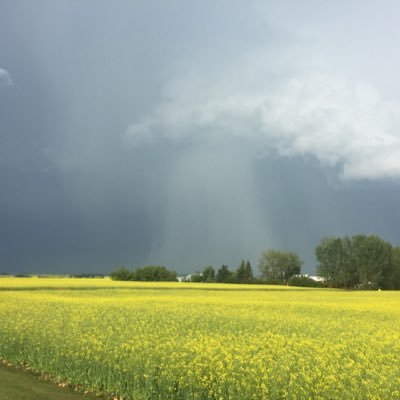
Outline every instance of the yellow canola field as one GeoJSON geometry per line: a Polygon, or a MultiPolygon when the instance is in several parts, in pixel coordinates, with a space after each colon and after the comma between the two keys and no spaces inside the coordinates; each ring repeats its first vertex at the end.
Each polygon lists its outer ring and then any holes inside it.
{"type": "Polygon", "coordinates": [[[400,399],[400,292],[351,292],[327,290],[299,290],[294,288],[261,286],[170,283],[157,284],[113,282],[105,279],[76,279],[0,278],[0,293],[0,358],[13,363],[24,363],[33,369],[51,375],[56,381],[66,381],[96,392],[133,399],[400,399]]]}
{"type": "MultiPolygon", "coordinates": [[[[227,290],[266,290],[267,287],[269,291],[274,290],[292,290],[287,286],[282,286],[250,285],[224,284],[213,283],[212,285],[186,282],[185,283],[177,282],[149,282],[127,281],[112,281],[109,277],[101,278],[71,278],[55,277],[51,278],[35,277],[29,277],[17,278],[5,276],[0,276],[0,290],[8,290],[13,289],[17,290],[38,289],[97,289],[122,288],[155,289],[192,289],[227,290]]],[[[296,290],[302,290],[302,288],[296,288],[296,290]]]]}

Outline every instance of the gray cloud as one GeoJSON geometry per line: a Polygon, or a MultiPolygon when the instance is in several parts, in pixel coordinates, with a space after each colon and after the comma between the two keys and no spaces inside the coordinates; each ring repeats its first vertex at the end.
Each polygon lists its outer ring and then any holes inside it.
{"type": "Polygon", "coordinates": [[[268,247],[296,250],[305,261],[305,271],[311,272],[315,266],[313,250],[322,235],[364,233],[376,233],[399,244],[398,140],[400,89],[400,59],[397,53],[399,2],[387,0],[384,7],[374,1],[281,1],[181,2],[121,1],[116,5],[104,0],[92,3],[44,0],[40,4],[5,0],[0,15],[1,66],[11,72],[16,85],[0,90],[0,220],[0,268],[23,271],[109,271],[120,263],[132,268],[147,263],[162,263],[186,273],[207,264],[236,266],[242,258],[249,258],[255,267],[261,251],[268,247]]]}
{"type": "Polygon", "coordinates": [[[13,81],[8,71],[2,68],[0,68],[0,86],[9,86],[13,85],[13,81]]]}
{"type": "Polygon", "coordinates": [[[125,138],[134,146],[141,144],[150,145],[157,140],[166,140],[174,142],[189,140],[202,140],[213,141],[218,137],[245,140],[258,151],[261,145],[266,150],[273,150],[282,156],[313,156],[326,166],[340,166],[342,179],[372,179],[400,177],[400,102],[384,99],[374,87],[367,83],[348,80],[344,77],[323,71],[309,71],[275,77],[270,68],[264,68],[265,60],[253,58],[212,80],[207,76],[193,74],[168,82],[164,91],[164,99],[153,111],[138,122],[131,125],[125,133],[125,138]]]}

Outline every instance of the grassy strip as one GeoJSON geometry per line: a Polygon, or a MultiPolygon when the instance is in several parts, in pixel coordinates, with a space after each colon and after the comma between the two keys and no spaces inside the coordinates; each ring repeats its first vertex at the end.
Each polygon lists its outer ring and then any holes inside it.
{"type": "Polygon", "coordinates": [[[0,400],[71,400],[96,399],[96,397],[77,393],[68,388],[61,388],[49,382],[41,380],[36,376],[28,372],[12,367],[5,367],[0,362],[0,400]]]}

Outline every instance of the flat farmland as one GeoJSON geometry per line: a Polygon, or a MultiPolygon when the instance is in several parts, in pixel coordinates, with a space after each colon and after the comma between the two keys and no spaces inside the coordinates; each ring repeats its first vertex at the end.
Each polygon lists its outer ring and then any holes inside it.
{"type": "Polygon", "coordinates": [[[6,363],[20,365],[47,376],[55,382],[67,383],[106,397],[120,397],[124,399],[393,399],[400,399],[400,293],[381,291],[346,291],[322,289],[300,289],[276,286],[169,283],[114,282],[107,279],[70,279],[0,278],[0,358],[6,363]]]}

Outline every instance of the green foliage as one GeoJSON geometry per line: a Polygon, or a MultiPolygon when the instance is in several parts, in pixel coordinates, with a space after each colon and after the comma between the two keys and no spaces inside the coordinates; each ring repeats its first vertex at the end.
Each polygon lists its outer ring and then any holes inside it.
{"type": "Polygon", "coordinates": [[[399,288],[398,284],[400,276],[400,253],[396,262],[396,251],[389,242],[385,241],[376,235],[354,235],[356,236],[339,238],[337,237],[323,238],[315,250],[315,254],[318,262],[317,269],[317,273],[325,278],[329,287],[347,288],[374,289],[380,288],[387,289],[399,288]]]}
{"type": "Polygon", "coordinates": [[[220,283],[230,283],[234,281],[234,275],[232,271],[230,271],[227,265],[222,265],[218,270],[216,276],[216,281],[220,283]]]}
{"type": "Polygon", "coordinates": [[[292,276],[288,281],[288,285],[290,286],[305,287],[318,287],[322,288],[326,286],[323,282],[319,282],[314,280],[307,276],[292,276]]]}
{"type": "Polygon", "coordinates": [[[130,271],[126,268],[124,267],[120,267],[118,268],[110,274],[110,278],[113,280],[123,281],[127,281],[132,280],[132,276],[130,271]]]}
{"type": "Polygon", "coordinates": [[[348,237],[338,238],[332,237],[334,238],[323,238],[315,250],[315,254],[318,262],[317,270],[317,274],[325,278],[329,287],[342,287],[346,288],[353,287],[357,282],[357,276],[351,255],[351,241],[348,237]]]}
{"type": "Polygon", "coordinates": [[[296,252],[288,252],[270,249],[263,252],[260,258],[259,269],[262,275],[262,279],[266,281],[275,281],[281,284],[287,284],[288,280],[294,275],[299,274],[301,270],[301,265],[303,264],[296,252]]]}
{"type": "Polygon", "coordinates": [[[203,282],[210,283],[215,282],[215,276],[216,274],[214,268],[211,266],[206,266],[201,273],[197,272],[194,273],[190,275],[190,282],[203,282]]]}
{"type": "Polygon", "coordinates": [[[190,278],[190,282],[203,282],[203,275],[199,273],[194,273],[192,274],[191,274],[190,278]]]}
{"type": "Polygon", "coordinates": [[[138,268],[131,272],[126,268],[122,267],[118,268],[118,269],[110,274],[111,280],[130,281],[177,281],[177,275],[175,271],[169,270],[163,266],[144,266],[146,267],[138,268]]]}
{"type": "Polygon", "coordinates": [[[387,283],[388,281],[388,289],[400,290],[400,247],[394,247],[392,248],[393,264],[391,270],[387,272],[385,276],[386,280],[387,283]]]}
{"type": "Polygon", "coordinates": [[[237,283],[251,283],[253,280],[253,275],[252,268],[249,261],[245,262],[243,259],[240,265],[236,271],[235,277],[237,283]]]}
{"type": "Polygon", "coordinates": [[[132,272],[132,280],[137,281],[177,281],[177,275],[175,271],[169,270],[164,266],[146,266],[141,268],[138,268],[132,272]]]}
{"type": "Polygon", "coordinates": [[[201,276],[202,276],[202,282],[206,282],[208,283],[215,282],[215,271],[213,267],[212,266],[208,266],[204,268],[204,269],[201,276]]]}
{"type": "Polygon", "coordinates": [[[358,286],[362,288],[367,288],[374,289],[385,287],[384,276],[390,270],[393,264],[392,248],[391,244],[374,235],[367,236],[365,235],[357,235],[352,237],[352,261],[358,276],[358,286]]]}
{"type": "Polygon", "coordinates": [[[76,274],[69,274],[69,277],[80,278],[104,278],[105,276],[105,274],[101,273],[80,273],[76,274]]]}

